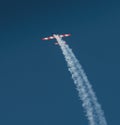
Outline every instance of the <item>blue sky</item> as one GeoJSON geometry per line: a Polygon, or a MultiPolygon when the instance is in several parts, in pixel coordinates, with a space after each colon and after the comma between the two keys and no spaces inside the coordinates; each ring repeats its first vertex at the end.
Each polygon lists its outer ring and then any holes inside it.
{"type": "Polygon", "coordinates": [[[119,95],[120,81],[119,77],[120,65],[120,60],[119,56],[120,52],[120,11],[119,4],[120,6],[120,1],[116,0],[103,0],[99,1],[95,0],[90,1],[86,0],[73,0],[66,1],[50,0],[52,1],[44,0],[13,0],[9,1],[7,0],[1,2],[0,7],[0,71],[0,125],[27,125],[25,124],[34,125],[71,125],[84,125],[88,123],[83,110],[74,85],[69,72],[68,72],[66,64],[59,48],[59,46],[54,46],[55,40],[47,41],[42,41],[41,39],[54,33],[72,33],[71,37],[65,39],[73,50],[76,56],[82,65],[89,79],[105,113],[106,118],[109,125],[120,125],[119,114],[119,109],[120,102],[119,95]]]}

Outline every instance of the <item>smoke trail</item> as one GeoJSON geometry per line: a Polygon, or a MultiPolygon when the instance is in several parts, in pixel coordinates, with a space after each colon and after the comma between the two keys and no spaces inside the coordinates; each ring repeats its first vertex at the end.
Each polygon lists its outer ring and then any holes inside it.
{"type": "Polygon", "coordinates": [[[85,110],[87,118],[88,118],[90,125],[107,125],[104,115],[104,114],[99,103],[98,102],[94,92],[91,85],[88,80],[86,75],[83,70],[82,67],[79,62],[76,58],[74,54],[71,49],[70,49],[68,45],[64,44],[64,41],[60,38],[57,36],[55,36],[59,44],[65,59],[67,63],[68,69],[72,75],[72,78],[76,86],[76,88],[78,91],[79,96],[82,102],[82,105],[85,110]]]}

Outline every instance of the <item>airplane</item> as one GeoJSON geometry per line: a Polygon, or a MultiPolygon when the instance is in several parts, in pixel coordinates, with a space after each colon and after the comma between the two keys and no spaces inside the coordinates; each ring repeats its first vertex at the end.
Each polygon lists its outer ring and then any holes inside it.
{"type": "MultiPolygon", "coordinates": [[[[56,39],[55,35],[53,33],[53,36],[49,36],[49,37],[42,38],[42,40],[49,40],[56,39]]],[[[57,35],[61,38],[64,37],[68,37],[72,35],[70,34],[63,34],[61,35],[57,35]]],[[[56,42],[55,45],[58,45],[58,42],[56,42]]],[[[65,42],[64,42],[65,44],[67,43],[65,42]]]]}

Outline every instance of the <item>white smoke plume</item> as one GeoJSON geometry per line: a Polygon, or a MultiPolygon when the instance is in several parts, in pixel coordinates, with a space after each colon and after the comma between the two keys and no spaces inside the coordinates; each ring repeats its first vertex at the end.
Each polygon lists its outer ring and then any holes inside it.
{"type": "Polygon", "coordinates": [[[89,81],[88,80],[88,79],[82,68],[82,67],[72,51],[69,47],[69,46],[65,44],[65,43],[59,36],[55,35],[56,39],[57,39],[58,43],[59,44],[65,59],[67,63],[68,69],[70,72],[75,85],[76,85],[76,89],[78,90],[78,94],[82,102],[82,105],[86,113],[86,115],[88,119],[90,125],[107,125],[107,123],[104,116],[104,112],[102,110],[100,105],[97,100],[96,96],[89,81]]]}

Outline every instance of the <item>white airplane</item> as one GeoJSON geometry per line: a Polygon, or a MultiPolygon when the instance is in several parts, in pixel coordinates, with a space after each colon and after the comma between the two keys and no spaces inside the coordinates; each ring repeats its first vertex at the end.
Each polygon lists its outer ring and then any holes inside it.
{"type": "MultiPolygon", "coordinates": [[[[51,36],[47,37],[41,39],[43,40],[49,40],[56,39],[55,35],[51,36]]],[[[61,35],[57,35],[61,38],[64,37],[68,37],[72,35],[70,34],[63,34],[61,35]]],[[[56,42],[55,45],[58,45],[58,42],[56,42]]]]}

